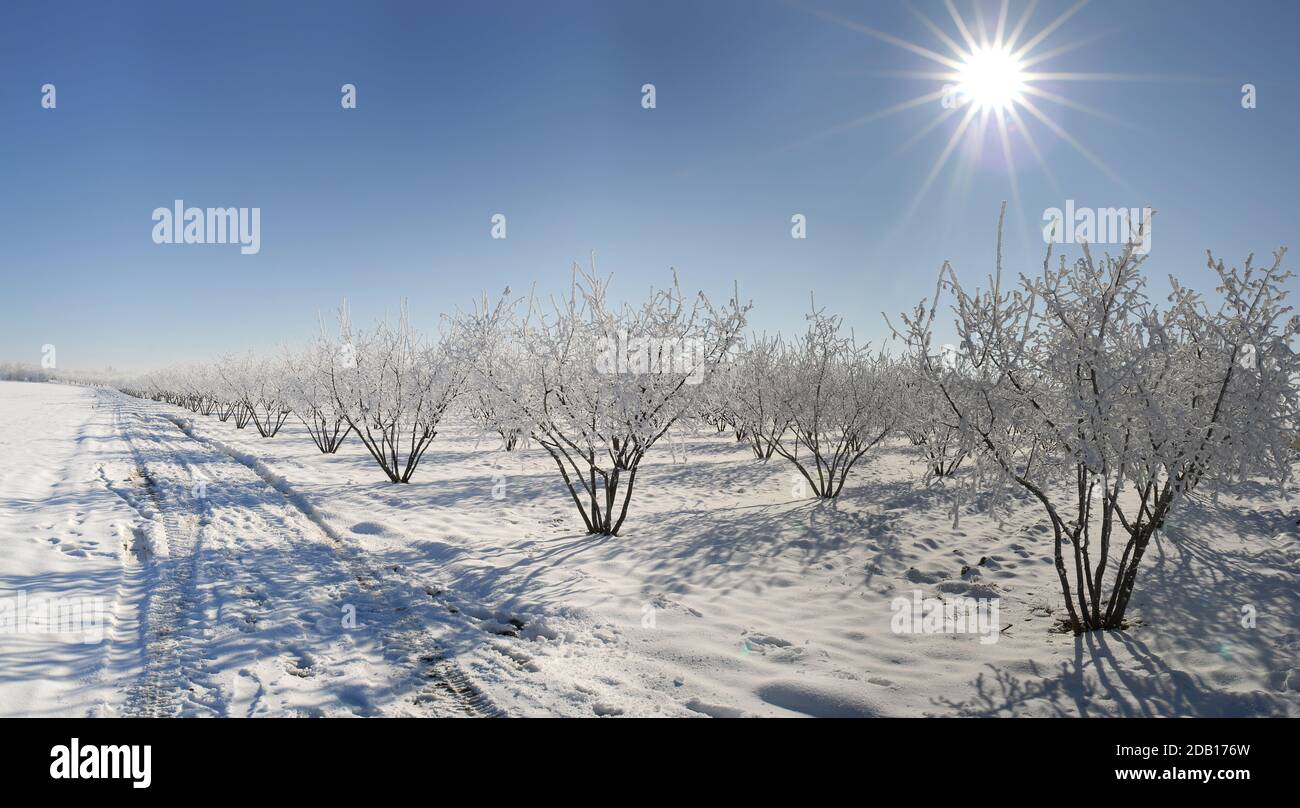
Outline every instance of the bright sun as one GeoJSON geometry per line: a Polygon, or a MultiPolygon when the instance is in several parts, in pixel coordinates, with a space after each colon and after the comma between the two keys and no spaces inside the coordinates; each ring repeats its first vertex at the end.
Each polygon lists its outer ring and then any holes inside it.
{"type": "Polygon", "coordinates": [[[965,101],[971,104],[977,111],[1005,111],[1021,100],[1026,78],[1021,63],[1009,49],[984,46],[974,49],[958,69],[959,83],[957,89],[965,101]]]}
{"type": "MultiPolygon", "coordinates": [[[[943,47],[935,49],[819,9],[810,12],[845,28],[865,34],[939,65],[939,69],[898,72],[898,76],[927,82],[928,92],[832,127],[801,142],[808,142],[923,106],[941,108],[895,152],[895,156],[918,142],[951,118],[958,118],[924,180],[918,185],[903,218],[909,222],[954,154],[970,162],[991,156],[983,150],[987,138],[997,138],[1008,174],[1013,203],[1018,211],[1021,207],[1016,151],[1023,146],[1050,178],[1050,172],[1028,119],[1035,119],[1045,130],[1066,143],[1110,179],[1121,185],[1128,184],[1039,105],[1046,102],[1082,112],[1104,120],[1115,120],[1104,112],[1088,107],[1048,87],[1070,81],[1098,81],[1159,80],[1163,77],[1138,74],[1044,71],[1042,64],[1086,44],[1087,40],[1077,39],[1049,45],[1049,39],[1089,2],[1076,0],[1032,34],[1027,29],[1041,3],[1037,0],[1017,3],[1024,8],[1014,19],[1010,12],[1011,0],[1001,0],[995,19],[982,12],[994,5],[993,0],[972,0],[974,15],[971,25],[960,13],[954,0],[943,0],[954,27],[946,29],[909,4],[909,10],[943,47]],[[972,148],[958,149],[964,143],[972,148]]],[[[954,176],[954,190],[961,176],[970,177],[966,172],[954,176]]]]}

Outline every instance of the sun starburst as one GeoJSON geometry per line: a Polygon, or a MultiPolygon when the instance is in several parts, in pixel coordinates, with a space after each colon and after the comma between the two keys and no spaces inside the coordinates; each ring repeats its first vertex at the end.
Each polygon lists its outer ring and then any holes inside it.
{"type": "Polygon", "coordinates": [[[931,86],[925,94],[859,117],[803,139],[799,144],[834,135],[938,100],[941,110],[890,159],[922,139],[929,132],[957,116],[947,140],[908,207],[903,223],[909,221],[954,154],[978,154],[985,139],[995,137],[1007,171],[1014,207],[1021,208],[1015,152],[1022,149],[1031,155],[1053,185],[1057,184],[1027,123],[1031,119],[1050,135],[1059,138],[1110,179],[1124,185],[1123,180],[1039,104],[1057,105],[1114,122],[1106,113],[1087,107],[1042,86],[1043,82],[1166,79],[1171,77],[1108,73],[1043,72],[1038,66],[1088,42],[1074,39],[1046,50],[1048,40],[1089,2],[1079,0],[1032,33],[1028,34],[1039,0],[1030,0],[1012,23],[1009,0],[1000,0],[996,20],[989,26],[979,3],[974,4],[973,25],[967,22],[952,0],[943,0],[952,24],[949,30],[909,5],[908,9],[940,43],[930,48],[823,10],[809,10],[821,18],[888,43],[940,66],[940,70],[893,72],[885,75],[926,81],[931,86]],[[963,142],[973,148],[959,149],[963,142]]]}

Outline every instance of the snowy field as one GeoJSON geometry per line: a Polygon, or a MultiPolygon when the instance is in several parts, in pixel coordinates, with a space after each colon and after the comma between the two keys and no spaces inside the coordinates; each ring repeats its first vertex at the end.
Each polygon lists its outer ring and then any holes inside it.
{"type": "Polygon", "coordinates": [[[991,716],[1300,715],[1300,590],[1297,586],[1300,502],[1262,485],[1191,505],[1157,537],[1144,563],[1128,631],[1075,635],[1052,631],[1062,609],[1047,529],[1035,504],[1021,501],[1002,525],[969,508],[956,528],[942,486],[921,483],[922,462],[904,441],[870,454],[836,503],[796,497],[792,469],[777,457],[765,465],[725,434],[688,437],[684,461],[664,448],[648,456],[633,511],[620,537],[586,535],[546,454],[535,448],[506,454],[465,425],[445,429],[410,485],[388,483],[354,437],[335,456],[321,455],[297,423],[271,439],[180,409],[103,389],[0,382],[0,584],[9,617],[0,639],[0,713],[7,715],[138,715],[991,716]],[[993,633],[898,633],[892,602],[917,596],[998,598],[1000,623],[993,633]],[[28,618],[52,598],[104,599],[103,635],[43,632],[14,617],[21,596],[28,618]]]}

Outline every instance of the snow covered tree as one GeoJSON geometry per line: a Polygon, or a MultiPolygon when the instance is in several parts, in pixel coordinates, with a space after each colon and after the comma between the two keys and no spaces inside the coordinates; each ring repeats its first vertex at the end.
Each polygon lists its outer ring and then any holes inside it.
{"type": "MultiPolygon", "coordinates": [[[[905,405],[901,411],[900,428],[911,444],[923,452],[926,460],[926,482],[938,478],[951,478],[967,458],[970,450],[963,440],[962,432],[956,417],[933,385],[913,369],[909,368],[904,371],[902,382],[905,405]]],[[[960,385],[960,377],[954,375],[949,377],[953,387],[960,385]]]]}
{"type": "Polygon", "coordinates": [[[813,306],[807,332],[796,342],[778,345],[776,364],[764,383],[772,385],[779,414],[771,421],[775,452],[795,465],[819,498],[830,499],[840,495],[852,469],[866,454],[896,429],[900,405],[901,379],[897,363],[882,353],[872,354],[869,344],[859,345],[852,334],[844,335],[841,319],[813,306]],[[783,422],[789,427],[780,434],[775,433],[783,422]]]}
{"type": "Polygon", "coordinates": [[[495,411],[492,398],[477,390],[474,394],[475,402],[469,406],[470,419],[484,432],[493,434],[500,439],[502,449],[507,452],[512,452],[526,444],[527,430],[523,425],[511,422],[495,411]]]}
{"type": "Polygon", "coordinates": [[[1077,261],[1052,263],[1050,246],[1040,276],[1023,276],[1008,288],[1003,285],[1000,223],[995,273],[985,291],[966,291],[949,265],[944,264],[934,298],[904,316],[901,331],[962,432],[964,447],[977,450],[976,460],[1039,501],[1054,532],[1054,562],[1068,614],[1067,625],[1076,632],[1123,628],[1143,556],[1153,537],[1193,490],[1258,475],[1288,483],[1294,458],[1286,447],[1298,421],[1294,381],[1300,366],[1290,344],[1300,331],[1300,318],[1287,318],[1283,250],[1263,269],[1248,259],[1240,272],[1212,259],[1209,266],[1219,281],[1215,308],[1173,278],[1167,306],[1149,300],[1141,267],[1144,260],[1129,243],[1119,256],[1097,260],[1086,245],[1077,261]],[[932,344],[940,298],[949,293],[967,369],[960,373],[946,366],[932,344]]]}
{"type": "MultiPolygon", "coordinates": [[[[518,344],[503,333],[496,333],[490,343],[482,333],[470,337],[481,324],[461,317],[459,331],[475,355],[472,382],[468,408],[470,418],[483,435],[494,435],[500,439],[502,449],[511,452],[527,443],[529,431],[523,412],[517,407],[498,410],[499,397],[477,382],[487,378],[500,378],[522,365],[525,359],[518,344]]],[[[485,297],[480,304],[480,311],[486,313],[488,305],[485,297]]]]}
{"type": "Polygon", "coordinates": [[[208,366],[196,363],[170,369],[160,376],[160,383],[167,388],[171,402],[202,415],[210,415],[215,402],[208,366]]]}
{"type": "Polygon", "coordinates": [[[303,424],[317,448],[324,454],[335,454],[352,429],[342,409],[337,405],[330,379],[332,345],[322,327],[322,334],[298,354],[286,353],[284,360],[285,371],[284,391],[287,405],[303,424]]]}
{"type": "Polygon", "coordinates": [[[218,372],[221,382],[221,398],[228,403],[229,413],[233,415],[235,427],[243,430],[252,419],[253,413],[253,398],[256,385],[255,376],[256,372],[254,356],[250,353],[242,355],[228,355],[218,362],[218,372]]]}
{"type": "Polygon", "coordinates": [[[287,400],[286,381],[288,370],[282,361],[267,358],[251,360],[249,380],[251,384],[247,399],[255,427],[261,437],[275,437],[291,413],[287,400]]]}
{"type": "Polygon", "coordinates": [[[463,390],[471,359],[454,327],[440,340],[430,344],[410,326],[405,303],[395,326],[382,321],[370,332],[353,330],[346,308],[341,310],[338,342],[330,349],[329,380],[338,408],[388,478],[395,483],[408,483],[437,434],[442,418],[463,390]]]}
{"type": "Polygon", "coordinates": [[[237,411],[246,412],[245,408],[233,399],[228,396],[221,394],[224,386],[223,383],[219,382],[217,388],[218,393],[213,406],[213,414],[217,417],[220,422],[227,422],[237,411]]]}
{"type": "Polygon", "coordinates": [[[784,376],[792,369],[786,361],[787,355],[786,347],[780,337],[757,336],[740,352],[734,365],[730,368],[731,386],[727,391],[730,400],[729,407],[738,436],[747,441],[756,458],[766,461],[776,452],[780,441],[790,427],[793,411],[789,404],[788,380],[784,376]]]}
{"type": "Polygon", "coordinates": [[[715,308],[702,293],[689,298],[682,293],[675,276],[670,288],[653,291],[642,305],[612,305],[607,298],[609,280],[575,267],[568,295],[544,304],[534,296],[526,301],[503,299],[493,307],[485,303],[461,320],[465,331],[477,346],[476,381],[499,424],[526,427],[531,440],[546,450],[554,462],[589,534],[617,535],[627,516],[639,467],[647,452],[695,405],[700,392],[735,343],[748,310],[734,298],[724,307],[715,308]]]}
{"type": "Polygon", "coordinates": [[[242,430],[251,420],[261,437],[275,437],[290,413],[285,401],[283,386],[284,370],[278,362],[259,358],[250,352],[242,355],[225,357],[220,365],[220,373],[230,398],[234,403],[235,425],[242,430]]]}

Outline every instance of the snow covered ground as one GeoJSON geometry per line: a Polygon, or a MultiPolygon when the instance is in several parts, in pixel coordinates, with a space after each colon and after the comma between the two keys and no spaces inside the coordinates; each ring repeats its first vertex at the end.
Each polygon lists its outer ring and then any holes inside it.
{"type": "Polygon", "coordinates": [[[920,484],[921,464],[910,446],[895,443],[869,456],[836,504],[801,497],[791,469],[777,458],[764,465],[724,434],[687,436],[684,463],[665,448],[647,459],[622,537],[587,537],[550,462],[540,449],[506,454],[465,424],[440,433],[411,485],[388,484],[355,437],[335,456],[321,455],[296,423],[272,439],[173,407],[91,388],[0,382],[0,594],[10,610],[24,596],[29,616],[52,597],[102,599],[108,614],[101,635],[40,632],[12,619],[0,637],[0,715],[715,715],[914,716],[929,715],[1300,715],[1299,499],[1262,486],[1245,486],[1232,497],[1190,503],[1147,553],[1128,632],[1075,636],[1051,631],[1062,609],[1047,530],[1036,504],[1025,502],[1003,524],[970,510],[955,529],[943,489],[920,484]],[[897,633],[893,603],[916,596],[997,598],[999,624],[991,633],[897,633]]]}

